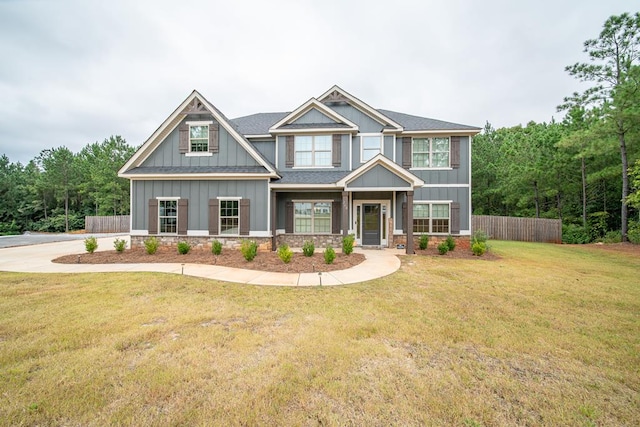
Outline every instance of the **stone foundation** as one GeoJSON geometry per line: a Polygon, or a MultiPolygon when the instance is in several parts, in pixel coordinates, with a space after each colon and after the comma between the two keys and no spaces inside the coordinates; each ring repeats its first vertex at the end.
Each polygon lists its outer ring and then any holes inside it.
{"type": "Polygon", "coordinates": [[[302,248],[305,241],[312,240],[316,248],[325,248],[330,244],[334,249],[342,247],[342,240],[343,236],[340,234],[334,234],[306,235],[284,234],[277,235],[277,245],[279,246],[285,243],[294,248],[302,248]]]}
{"type": "MultiPolygon", "coordinates": [[[[470,236],[452,236],[456,242],[456,249],[470,249],[470,236]]],[[[438,236],[429,235],[428,247],[435,247],[446,240],[448,236],[436,235],[438,236]]],[[[406,245],[407,240],[406,235],[402,234],[403,235],[393,235],[393,245],[394,249],[398,244],[406,245]]],[[[413,237],[414,243],[414,249],[417,250],[419,249],[419,245],[420,235],[415,233],[413,237]]]]}
{"type": "MultiPolygon", "coordinates": [[[[210,249],[214,240],[221,241],[223,248],[234,249],[239,249],[243,240],[254,240],[258,245],[258,251],[262,252],[271,250],[271,237],[260,237],[244,236],[240,237],[200,236],[177,236],[157,235],[156,237],[162,246],[168,246],[172,247],[177,246],[178,242],[186,241],[195,249],[210,249]]],[[[144,241],[152,236],[131,236],[131,247],[144,247],[144,241]]]]}

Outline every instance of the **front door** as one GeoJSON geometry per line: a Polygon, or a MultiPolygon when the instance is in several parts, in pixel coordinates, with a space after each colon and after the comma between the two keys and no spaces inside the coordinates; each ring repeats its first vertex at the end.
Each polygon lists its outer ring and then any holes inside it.
{"type": "Polygon", "coordinates": [[[380,218],[381,204],[363,204],[363,232],[362,245],[381,245],[380,218]]]}

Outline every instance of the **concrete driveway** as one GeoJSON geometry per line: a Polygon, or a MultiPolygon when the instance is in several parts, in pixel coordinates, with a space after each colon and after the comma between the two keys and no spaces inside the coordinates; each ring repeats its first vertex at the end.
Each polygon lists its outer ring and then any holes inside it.
{"type": "Polygon", "coordinates": [[[0,236],[0,248],[2,248],[35,245],[47,243],[59,242],[77,240],[83,240],[88,237],[93,236],[97,238],[123,236],[128,235],[125,233],[105,233],[83,234],[51,233],[25,233],[27,234],[8,236],[0,236]]]}

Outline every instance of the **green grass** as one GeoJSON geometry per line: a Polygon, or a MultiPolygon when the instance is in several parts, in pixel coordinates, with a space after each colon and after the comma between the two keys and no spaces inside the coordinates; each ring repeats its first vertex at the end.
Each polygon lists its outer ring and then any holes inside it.
{"type": "Polygon", "coordinates": [[[238,285],[174,275],[140,273],[64,275],[0,273],[0,425],[546,425],[640,425],[640,258],[581,247],[491,241],[492,250],[504,257],[498,261],[446,259],[442,257],[404,257],[401,270],[390,277],[357,285],[317,288],[279,288],[238,285]]]}

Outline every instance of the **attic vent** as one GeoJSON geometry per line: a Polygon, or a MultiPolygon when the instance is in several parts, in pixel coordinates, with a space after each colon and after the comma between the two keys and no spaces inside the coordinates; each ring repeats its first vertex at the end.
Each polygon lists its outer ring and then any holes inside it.
{"type": "Polygon", "coordinates": [[[328,95],[327,96],[323,101],[323,103],[328,104],[344,104],[348,103],[348,99],[342,94],[339,91],[335,90],[328,95]]]}
{"type": "Polygon", "coordinates": [[[182,113],[207,113],[209,112],[203,104],[196,98],[194,98],[185,108],[182,113]]]}

